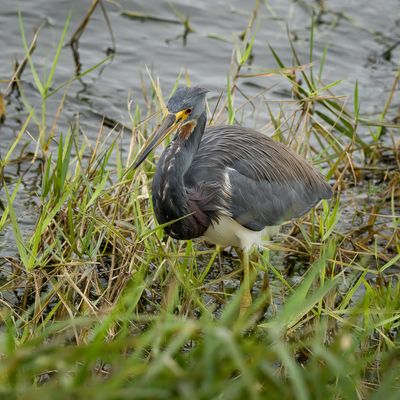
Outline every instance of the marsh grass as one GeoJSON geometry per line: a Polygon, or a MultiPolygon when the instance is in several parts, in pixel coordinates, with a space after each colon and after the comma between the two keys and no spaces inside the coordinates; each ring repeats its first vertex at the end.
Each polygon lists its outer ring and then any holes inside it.
{"type": "MultiPolygon", "coordinates": [[[[26,117],[15,140],[0,162],[3,207],[0,230],[12,228],[18,254],[2,259],[0,355],[0,394],[7,399],[93,398],[98,399],[211,399],[216,398],[323,399],[398,398],[400,394],[399,367],[400,284],[396,271],[399,267],[399,151],[382,140],[382,128],[389,132],[399,128],[385,125],[386,104],[379,121],[363,120],[356,86],[352,105],[333,92],[340,89],[340,82],[322,82],[323,58],[318,75],[314,72],[312,24],[308,65],[301,62],[292,43],[293,65],[285,65],[274,49],[270,48],[278,69],[251,72],[253,76],[277,75],[291,87],[293,99],[289,108],[283,103],[275,113],[266,102],[274,138],[285,142],[323,168],[335,188],[335,197],[298,221],[285,226],[281,237],[251,260],[260,276],[269,277],[248,314],[238,319],[240,267],[234,253],[220,252],[197,242],[177,242],[163,235],[163,228],[155,223],[149,198],[150,184],[157,156],[151,156],[137,172],[129,168],[166,103],[157,77],[149,73],[149,84],[144,86],[145,108],[133,107],[130,132],[100,126],[96,141],[88,141],[76,118],[66,132],[60,132],[56,125],[47,126],[46,101],[68,27],[67,21],[47,79],[41,81],[23,39],[32,75],[42,99],[41,110],[35,110],[26,100],[26,117]],[[41,184],[37,189],[37,223],[29,235],[24,234],[15,204],[24,176],[6,180],[8,168],[17,162],[38,166],[41,184]],[[37,151],[32,155],[16,154],[23,141],[35,139],[37,151]],[[32,118],[37,126],[38,137],[25,136],[32,118]],[[358,191],[365,193],[369,201],[353,204],[358,191]],[[371,180],[381,181],[378,191],[367,183],[371,180]],[[367,126],[372,140],[359,132],[367,126]]],[[[249,100],[239,94],[239,84],[250,57],[255,35],[256,7],[246,30],[238,39],[227,78],[227,88],[210,112],[212,123],[234,123],[249,100]]]]}

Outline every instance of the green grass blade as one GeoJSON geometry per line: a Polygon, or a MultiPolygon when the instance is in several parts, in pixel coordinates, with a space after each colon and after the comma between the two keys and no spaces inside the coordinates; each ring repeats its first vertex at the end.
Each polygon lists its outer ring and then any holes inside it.
{"type": "Polygon", "coordinates": [[[42,97],[43,96],[45,95],[45,90],[34,65],[31,57],[28,52],[28,45],[26,39],[25,32],[22,15],[20,9],[18,8],[19,25],[20,29],[21,36],[24,48],[30,67],[34,81],[38,90],[42,97]]]}
{"type": "Polygon", "coordinates": [[[66,22],[65,22],[63,31],[60,38],[54,58],[50,72],[47,78],[47,80],[45,86],[45,95],[47,95],[47,92],[53,82],[53,78],[58,64],[59,57],[61,53],[67,32],[68,28],[71,18],[71,13],[70,13],[67,18],[66,22]]]}

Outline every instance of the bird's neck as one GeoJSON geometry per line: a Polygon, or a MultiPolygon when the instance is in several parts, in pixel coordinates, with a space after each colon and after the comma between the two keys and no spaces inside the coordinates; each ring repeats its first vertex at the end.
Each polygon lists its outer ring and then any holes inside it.
{"type": "Polygon", "coordinates": [[[177,133],[170,145],[165,149],[159,160],[153,180],[153,201],[156,214],[158,221],[163,223],[186,216],[190,211],[188,207],[187,194],[184,183],[184,176],[189,168],[198,149],[205,128],[206,120],[206,113],[204,112],[197,120],[196,125],[191,133],[187,135],[181,133],[177,133]]]}

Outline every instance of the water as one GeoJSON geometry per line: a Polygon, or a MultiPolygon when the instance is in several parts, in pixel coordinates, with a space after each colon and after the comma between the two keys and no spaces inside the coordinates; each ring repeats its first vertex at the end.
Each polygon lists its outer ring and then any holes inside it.
{"type": "MultiPolygon", "coordinates": [[[[128,124],[127,98],[141,102],[141,74],[145,73],[146,65],[159,75],[163,89],[168,93],[180,71],[187,70],[193,83],[205,86],[211,90],[211,96],[217,96],[225,85],[235,37],[245,29],[253,7],[253,1],[208,1],[196,2],[180,0],[172,3],[174,8],[184,15],[190,17],[190,24],[195,31],[187,36],[186,45],[180,36],[183,32],[183,25],[151,20],[144,22],[124,17],[120,11],[129,10],[170,20],[178,19],[168,2],[149,1],[105,3],[116,42],[115,58],[103,68],[83,78],[85,86],[75,81],[70,91],[63,115],[63,124],[78,110],[93,133],[97,132],[99,118],[93,115],[92,110],[128,124]]],[[[381,2],[353,0],[326,2],[327,12],[321,16],[315,34],[314,58],[317,64],[325,45],[329,48],[323,77],[328,84],[340,78],[344,81],[340,88],[340,94],[353,95],[355,80],[359,82],[362,112],[373,115],[381,111],[390,89],[400,57],[400,45],[392,51],[390,60],[383,59],[382,54],[396,42],[400,35],[400,6],[397,0],[387,0],[381,2]]],[[[286,31],[288,25],[303,63],[308,63],[310,19],[310,7],[316,3],[275,0],[260,6],[258,28],[254,48],[253,68],[277,68],[268,48],[268,42],[289,66],[292,58],[286,31]]],[[[67,16],[71,12],[72,18],[68,36],[76,29],[92,1],[59,0],[55,1],[36,0],[20,4],[28,39],[32,38],[32,30],[44,23],[33,58],[37,66],[48,68],[67,16]]],[[[18,25],[17,4],[14,0],[1,0],[0,19],[2,57],[0,65],[0,76],[3,82],[10,78],[14,59],[22,59],[24,53],[18,25]]],[[[80,41],[79,53],[83,71],[104,59],[112,43],[101,9],[97,7],[80,41]]],[[[75,73],[71,49],[64,48],[55,77],[56,86],[68,80],[75,73]]],[[[8,105],[8,117],[2,131],[1,149],[4,149],[12,138],[12,132],[17,125],[18,111],[13,103],[8,105]]],[[[253,95],[259,91],[251,83],[264,87],[272,86],[273,78],[246,79],[241,82],[246,94],[253,95]]],[[[27,68],[23,76],[26,95],[36,107],[39,98],[32,86],[32,78],[27,68]]],[[[283,80],[279,79],[280,84],[265,95],[269,99],[281,99],[283,80]]],[[[53,96],[48,114],[54,116],[60,96],[53,96]]],[[[392,104],[394,112],[400,103],[398,97],[392,104]]]]}
{"type": "MultiPolygon", "coordinates": [[[[71,84],[58,126],[60,132],[65,131],[71,118],[78,113],[86,134],[92,139],[97,134],[103,115],[129,125],[128,100],[142,104],[141,77],[148,83],[145,65],[159,75],[164,94],[170,91],[180,71],[187,71],[193,82],[211,89],[210,98],[215,99],[226,85],[226,79],[234,45],[238,35],[245,29],[254,5],[251,1],[222,1],[209,0],[198,2],[179,0],[172,3],[142,0],[133,2],[128,1],[104,2],[113,32],[116,46],[114,58],[92,73],[71,84]],[[121,14],[123,10],[134,11],[168,20],[179,20],[173,9],[190,18],[190,24],[194,31],[183,40],[184,26],[180,24],[150,20],[144,22],[127,18],[121,14]]],[[[400,46],[395,46],[400,36],[400,5],[398,0],[387,0],[383,2],[354,0],[325,2],[326,12],[321,14],[315,33],[314,56],[316,71],[324,48],[329,46],[322,78],[328,84],[342,78],[339,94],[349,96],[350,105],[356,80],[359,84],[361,110],[364,115],[374,117],[382,110],[391,88],[400,59],[400,46]],[[393,45],[390,56],[383,57],[393,45]]],[[[19,3],[29,43],[34,29],[43,24],[33,59],[41,74],[49,68],[67,16],[72,13],[71,23],[67,37],[70,38],[89,8],[91,1],[58,0],[54,1],[38,0],[18,3],[12,0],[0,0],[0,47],[2,51],[0,62],[0,91],[5,92],[8,81],[12,75],[14,59],[21,60],[24,54],[18,21],[17,7],[19,3]]],[[[305,1],[275,0],[263,2],[260,9],[252,63],[254,70],[277,67],[268,47],[268,42],[287,65],[291,65],[292,56],[286,30],[287,26],[303,64],[308,64],[311,11],[317,2],[305,1]]],[[[95,11],[79,43],[79,54],[82,71],[96,65],[109,54],[114,45],[99,6],[95,11]]],[[[291,95],[282,77],[242,78],[239,88],[250,97],[267,88],[264,97],[268,100],[286,99],[291,95]]],[[[0,153],[2,157],[14,139],[26,114],[20,99],[14,94],[7,99],[7,117],[4,124],[0,126],[0,153]]],[[[31,192],[36,190],[29,173],[23,181],[15,205],[16,211],[28,228],[36,220],[31,192]]],[[[74,75],[75,67],[70,47],[64,47],[54,79],[54,88],[68,80],[74,75]]],[[[30,71],[27,67],[22,77],[23,94],[35,108],[40,108],[40,97],[35,88],[30,71]]],[[[264,107],[252,118],[245,112],[243,124],[260,127],[268,120],[268,114],[264,107]]],[[[0,238],[0,254],[13,254],[11,233],[6,230],[0,238]]],[[[62,95],[61,91],[51,97],[48,107],[49,125],[55,115],[62,95]]],[[[388,118],[394,118],[399,112],[400,99],[397,94],[389,109],[388,118]]],[[[12,181],[19,173],[11,167],[7,172],[12,181]]],[[[32,123],[28,129],[36,136],[36,126],[32,123]]],[[[27,144],[33,150],[34,142],[27,144]]]]}

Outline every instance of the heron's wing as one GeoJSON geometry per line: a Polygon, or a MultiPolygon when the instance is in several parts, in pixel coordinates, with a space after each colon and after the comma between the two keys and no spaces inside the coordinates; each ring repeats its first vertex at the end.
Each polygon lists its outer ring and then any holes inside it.
{"type": "Polygon", "coordinates": [[[293,218],[299,217],[305,213],[321,199],[320,195],[311,190],[308,190],[302,182],[282,182],[282,183],[264,180],[257,180],[243,174],[235,168],[228,168],[229,179],[231,186],[231,201],[229,210],[232,217],[242,225],[253,230],[260,230],[267,226],[271,226],[278,225],[293,218]]]}
{"type": "Polygon", "coordinates": [[[276,225],[288,220],[301,216],[316,204],[320,199],[331,197],[332,192],[330,187],[325,181],[324,177],[302,158],[287,147],[256,131],[236,126],[219,126],[206,130],[197,153],[190,168],[185,175],[185,183],[193,187],[198,184],[205,185],[218,185],[219,189],[215,199],[222,212],[231,216],[242,225],[253,230],[260,230],[267,226],[276,225]]]}

